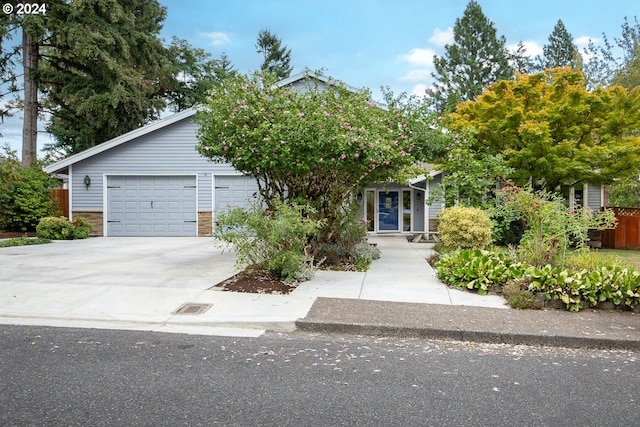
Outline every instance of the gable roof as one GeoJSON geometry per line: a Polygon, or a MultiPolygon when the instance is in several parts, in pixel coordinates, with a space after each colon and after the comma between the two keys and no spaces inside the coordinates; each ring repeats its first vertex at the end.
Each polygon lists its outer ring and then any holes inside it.
{"type": "Polygon", "coordinates": [[[148,134],[182,120],[193,116],[197,113],[194,107],[181,112],[173,114],[165,118],[150,123],[119,136],[61,160],[43,168],[46,173],[54,173],[66,168],[71,165],[135,139],[148,134]]]}
{"type": "MultiPolygon", "coordinates": [[[[173,114],[165,118],[150,123],[119,136],[61,160],[51,164],[42,169],[47,173],[55,173],[67,168],[71,165],[79,162],[96,155],[155,131],[166,127],[182,120],[193,117],[197,112],[196,108],[192,108],[173,114]]],[[[338,81],[317,73],[316,74],[307,70],[282,80],[275,84],[276,87],[283,87],[294,83],[301,80],[312,79],[316,79],[327,84],[338,83],[338,81]]],[[[345,85],[346,89],[356,92],[356,88],[345,85]]]]}

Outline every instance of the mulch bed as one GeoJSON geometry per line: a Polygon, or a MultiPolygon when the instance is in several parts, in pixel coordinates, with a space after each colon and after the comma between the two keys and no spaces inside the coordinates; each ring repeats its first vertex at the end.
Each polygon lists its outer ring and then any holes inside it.
{"type": "Polygon", "coordinates": [[[0,230],[0,239],[10,238],[29,237],[36,237],[36,232],[34,231],[29,232],[13,231],[4,231],[0,230]]]}
{"type": "Polygon", "coordinates": [[[263,272],[259,271],[245,269],[234,276],[214,286],[216,288],[222,288],[223,291],[228,291],[248,293],[271,294],[288,294],[295,289],[295,286],[290,285],[278,279],[274,278],[263,272]]]}

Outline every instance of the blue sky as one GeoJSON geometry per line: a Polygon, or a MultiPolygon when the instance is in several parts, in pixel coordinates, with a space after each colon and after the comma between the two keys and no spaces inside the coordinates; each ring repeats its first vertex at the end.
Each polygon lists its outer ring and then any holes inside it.
{"type": "MultiPolygon", "coordinates": [[[[176,35],[209,52],[216,58],[224,51],[240,72],[248,72],[259,68],[262,59],[255,49],[257,34],[264,27],[275,33],[292,52],[292,62],[295,74],[307,67],[313,70],[324,68],[327,74],[356,87],[367,87],[376,93],[381,86],[388,86],[396,93],[418,91],[430,86],[433,54],[444,54],[444,44],[452,42],[452,29],[456,19],[462,16],[468,0],[224,0],[201,1],[159,0],[168,9],[163,36],[176,35]]],[[[562,20],[578,45],[585,45],[588,39],[600,39],[603,32],[609,37],[619,36],[624,18],[640,15],[640,3],[636,0],[478,0],[485,14],[494,23],[499,35],[505,35],[508,46],[524,41],[533,55],[540,53],[558,19],[562,20]]]]}
{"type": "MultiPolygon", "coordinates": [[[[258,32],[265,28],[276,34],[291,51],[293,72],[301,72],[307,67],[313,70],[323,68],[326,74],[355,87],[367,87],[379,98],[380,86],[389,86],[394,93],[422,91],[432,83],[433,54],[443,55],[445,44],[450,43],[456,18],[461,18],[468,0],[175,0],[158,0],[168,11],[161,36],[168,42],[173,35],[186,40],[193,45],[204,49],[217,59],[224,51],[238,71],[245,73],[259,69],[262,60],[255,47],[258,32]]],[[[619,37],[624,17],[640,16],[640,2],[636,0],[478,0],[485,14],[494,23],[499,35],[505,35],[508,46],[524,41],[534,56],[540,53],[558,19],[562,20],[578,46],[583,47],[589,39],[600,41],[603,32],[610,38],[619,37]]],[[[0,125],[0,144],[8,143],[20,153],[22,118],[19,114],[0,125]]],[[[39,138],[39,147],[49,140],[42,132],[39,138]]]]}

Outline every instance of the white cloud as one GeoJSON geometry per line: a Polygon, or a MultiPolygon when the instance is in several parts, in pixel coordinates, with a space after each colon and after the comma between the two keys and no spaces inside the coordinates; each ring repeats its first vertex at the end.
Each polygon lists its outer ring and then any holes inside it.
{"type": "Polygon", "coordinates": [[[453,28],[449,26],[446,30],[441,30],[438,28],[435,29],[429,41],[430,43],[439,47],[444,47],[445,45],[453,43],[454,39],[453,28]]]}
{"type": "MultiPolygon", "coordinates": [[[[527,57],[533,58],[539,55],[543,55],[543,49],[541,45],[534,41],[523,41],[522,43],[526,49],[525,53],[527,57]]],[[[506,47],[511,52],[516,52],[519,44],[512,44],[506,47]]]]}
{"type": "Polygon", "coordinates": [[[432,49],[414,48],[407,53],[399,55],[399,59],[410,63],[414,65],[432,66],[435,53],[432,49]]]}
{"type": "Polygon", "coordinates": [[[431,71],[427,69],[415,69],[417,70],[412,70],[403,76],[399,78],[400,81],[407,82],[423,82],[429,80],[431,77],[431,71]]]}
{"type": "Polygon", "coordinates": [[[411,92],[411,95],[414,95],[420,97],[424,96],[426,91],[431,87],[425,84],[421,83],[414,86],[411,92]]]}
{"type": "Polygon", "coordinates": [[[210,40],[212,45],[217,46],[230,42],[230,38],[228,34],[223,32],[198,32],[199,36],[210,40]]]}
{"type": "Polygon", "coordinates": [[[598,44],[602,41],[601,39],[597,37],[582,36],[575,39],[574,42],[579,48],[586,48],[588,45],[590,41],[597,45],[598,44]]]}

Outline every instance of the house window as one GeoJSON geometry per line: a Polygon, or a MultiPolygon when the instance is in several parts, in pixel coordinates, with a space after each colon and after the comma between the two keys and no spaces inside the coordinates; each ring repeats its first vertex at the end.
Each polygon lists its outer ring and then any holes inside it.
{"type": "Polygon", "coordinates": [[[375,190],[366,190],[365,195],[366,209],[367,231],[374,231],[375,223],[375,190]]]}
{"type": "Polygon", "coordinates": [[[412,219],[411,210],[411,190],[403,190],[403,231],[408,232],[406,231],[411,231],[411,217],[412,219]]]}

